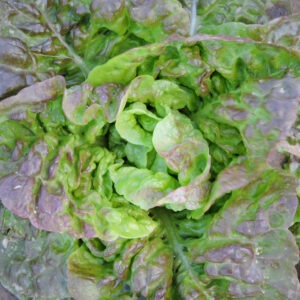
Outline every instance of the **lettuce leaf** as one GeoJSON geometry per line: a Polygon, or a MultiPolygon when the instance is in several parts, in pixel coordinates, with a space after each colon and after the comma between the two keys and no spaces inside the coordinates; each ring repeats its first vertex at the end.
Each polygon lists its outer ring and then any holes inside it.
{"type": "Polygon", "coordinates": [[[108,175],[108,167],[115,162],[115,155],[103,147],[98,141],[103,133],[106,122],[103,116],[101,123],[91,119],[84,128],[69,124],[62,111],[62,94],[61,81],[58,85],[56,80],[63,80],[62,77],[56,77],[22,90],[14,99],[7,99],[1,102],[2,111],[11,117],[19,116],[16,120],[4,120],[1,124],[1,130],[7,134],[2,135],[1,144],[3,148],[4,161],[3,172],[0,185],[2,203],[13,212],[22,217],[30,219],[31,223],[37,227],[49,231],[66,232],[78,237],[86,237],[100,236],[105,239],[113,239],[120,236],[128,238],[139,237],[149,234],[155,228],[155,223],[141,210],[133,206],[125,205],[122,199],[113,194],[111,180],[108,175]],[[47,88],[52,86],[54,91],[49,90],[48,95],[44,93],[45,103],[53,96],[52,102],[41,107],[39,112],[35,113],[35,100],[37,96],[41,99],[39,104],[43,104],[43,100],[39,95],[41,86],[47,88]],[[124,228],[119,226],[125,218],[129,228],[124,228]],[[55,118],[53,126],[51,126],[51,118],[55,118]],[[34,93],[26,93],[30,88],[34,93]],[[71,133],[77,133],[77,137],[71,133]]]}
{"type": "Polygon", "coordinates": [[[1,226],[0,241],[0,249],[1,253],[0,260],[1,271],[0,282],[4,286],[20,299],[26,299],[30,297],[41,299],[46,299],[65,298],[70,296],[67,286],[67,260],[69,256],[77,247],[77,241],[66,234],[50,233],[38,230],[31,226],[29,222],[14,215],[1,205],[0,210],[0,222],[1,226]]]}
{"type": "MultiPolygon", "coordinates": [[[[84,288],[93,292],[91,299],[117,297],[129,298],[142,296],[149,299],[177,297],[188,300],[191,296],[206,299],[212,299],[218,297],[225,299],[274,299],[295,299],[299,288],[296,271],[293,266],[299,259],[298,249],[292,234],[286,229],[292,224],[297,205],[297,199],[295,191],[296,180],[286,172],[269,169],[264,172],[255,180],[245,187],[234,192],[220,211],[213,215],[207,215],[202,221],[184,220],[184,215],[175,215],[162,208],[152,210],[155,217],[161,222],[162,230],[154,232],[149,239],[123,240],[123,246],[118,250],[119,241],[114,242],[114,253],[118,258],[112,261],[104,253],[111,253],[111,245],[97,245],[105,250],[95,256],[87,246],[83,246],[69,258],[69,278],[73,295],[78,295],[84,288]],[[285,280],[288,273],[290,280],[285,280]]],[[[81,300],[85,296],[76,296],[81,300]]]]}
{"type": "Polygon", "coordinates": [[[110,58],[134,47],[145,45],[146,43],[162,41],[171,34],[188,35],[189,27],[189,14],[177,0],[156,0],[141,2],[120,0],[109,1],[105,0],[39,1],[28,0],[24,1],[15,0],[11,1],[1,1],[0,8],[4,13],[0,22],[0,43],[1,49],[0,56],[1,66],[0,70],[3,80],[0,86],[0,98],[4,98],[37,81],[43,80],[57,74],[65,75],[68,85],[80,84],[84,80],[92,67],[105,62],[110,58]],[[153,13],[148,14],[149,10],[153,13]]]}
{"type": "Polygon", "coordinates": [[[291,0],[286,0],[280,1],[274,0],[268,1],[264,0],[260,1],[256,0],[252,1],[246,1],[242,4],[235,0],[226,1],[206,0],[205,3],[201,3],[202,5],[198,7],[198,13],[201,17],[199,17],[200,26],[220,24],[230,22],[240,22],[248,24],[263,24],[275,18],[289,15],[294,12],[292,9],[291,0]]]}
{"type": "Polygon", "coordinates": [[[157,0],[135,1],[131,0],[19,1],[2,1],[0,13],[0,72],[4,73],[0,89],[0,149],[0,253],[0,284],[22,299],[201,299],[298,299],[299,283],[295,266],[299,261],[299,200],[300,156],[299,141],[300,59],[297,36],[299,24],[297,14],[291,15],[292,1],[246,1],[242,4],[231,1],[198,1],[157,0]]]}

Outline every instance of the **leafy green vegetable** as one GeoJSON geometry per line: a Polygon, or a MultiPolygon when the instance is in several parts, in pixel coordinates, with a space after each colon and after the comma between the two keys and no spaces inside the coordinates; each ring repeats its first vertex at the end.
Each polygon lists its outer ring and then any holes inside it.
{"type": "Polygon", "coordinates": [[[242,299],[249,297],[255,299],[291,299],[296,298],[298,282],[295,268],[293,266],[298,260],[298,250],[293,237],[287,229],[293,222],[293,215],[297,206],[297,198],[294,191],[296,184],[295,179],[284,171],[267,170],[254,181],[242,189],[236,190],[228,200],[222,209],[206,222],[205,229],[200,228],[204,225],[198,220],[191,221],[188,227],[181,227],[182,216],[176,216],[160,208],[152,211],[163,226],[164,231],[155,233],[149,241],[139,240],[124,241],[123,249],[116,252],[121,256],[113,262],[109,262],[105,257],[104,253],[98,257],[93,256],[86,246],[80,249],[84,253],[70,259],[69,264],[70,279],[73,285],[74,276],[81,277],[81,281],[75,280],[77,285],[74,295],[86,285],[90,283],[95,294],[93,299],[101,296],[105,298],[138,295],[153,299],[160,297],[167,299],[172,295],[178,295],[185,299],[191,296],[206,299],[211,299],[221,296],[225,299],[237,298],[242,299]],[[169,287],[170,273],[173,264],[176,271],[173,275],[173,285],[169,287]],[[87,276],[88,270],[95,270],[100,267],[98,272],[94,275],[87,276]],[[81,259],[87,256],[88,260],[79,269],[81,259]],[[281,274],[290,274],[288,282],[281,274]],[[157,286],[157,282],[166,284],[166,287],[157,286]],[[136,276],[137,269],[141,272],[137,280],[136,276]],[[170,252],[169,247],[173,249],[175,256],[170,252]],[[109,292],[101,290],[109,287],[109,292]],[[166,276],[163,281],[161,272],[166,276]],[[138,290],[135,284],[138,279],[138,290]],[[154,276],[152,269],[156,267],[154,276]]]}
{"type": "Polygon", "coordinates": [[[299,282],[295,266],[299,260],[299,206],[300,150],[299,146],[300,56],[298,49],[299,15],[291,15],[291,1],[246,1],[242,4],[233,1],[115,0],[33,1],[1,1],[0,8],[7,10],[0,22],[0,72],[3,76],[0,86],[0,146],[0,283],[20,299],[230,299],[299,299],[299,282]]]}
{"type": "Polygon", "coordinates": [[[198,10],[200,26],[210,25],[221,24],[234,21],[249,24],[262,24],[279,17],[289,15],[294,11],[292,11],[291,2],[293,1],[287,0],[280,1],[274,0],[269,1],[265,0],[259,0],[245,1],[241,4],[239,1],[233,0],[226,1],[224,0],[206,0],[199,5],[198,10]]]}
{"type": "Polygon", "coordinates": [[[202,173],[204,178],[209,171],[210,164],[209,151],[208,146],[199,131],[193,127],[192,122],[185,116],[175,111],[169,113],[164,119],[157,124],[153,133],[153,142],[156,152],[165,159],[166,163],[170,169],[178,174],[178,180],[181,185],[187,185],[199,175],[202,173]]]}
{"type": "Polygon", "coordinates": [[[104,63],[110,58],[129,49],[151,42],[161,41],[171,34],[178,34],[187,36],[189,28],[189,17],[188,13],[177,0],[160,0],[142,2],[119,0],[115,1],[97,0],[76,0],[68,1],[56,0],[52,1],[12,0],[5,0],[0,3],[1,10],[6,12],[2,17],[0,23],[0,56],[1,66],[0,70],[3,81],[0,87],[0,97],[4,98],[33,83],[58,74],[63,74],[70,85],[81,83],[93,66],[104,63]]]}
{"type": "Polygon", "coordinates": [[[67,271],[66,262],[69,255],[76,249],[77,241],[66,234],[50,233],[38,230],[31,226],[29,222],[14,215],[9,211],[0,206],[0,222],[1,226],[0,241],[0,249],[1,283],[14,294],[21,299],[26,299],[29,295],[37,299],[49,299],[71,297],[67,288],[67,271]]]}

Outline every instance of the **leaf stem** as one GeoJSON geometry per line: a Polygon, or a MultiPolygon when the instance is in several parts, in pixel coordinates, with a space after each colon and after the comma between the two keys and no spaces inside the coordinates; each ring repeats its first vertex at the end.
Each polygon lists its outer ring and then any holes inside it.
{"type": "Polygon", "coordinates": [[[162,224],[165,229],[166,234],[169,242],[174,250],[175,253],[180,260],[191,278],[199,285],[199,281],[196,277],[188,259],[183,251],[183,248],[180,242],[180,238],[177,232],[175,224],[167,210],[163,208],[156,208],[154,211],[155,216],[157,217],[162,224]]]}
{"type": "Polygon", "coordinates": [[[79,67],[83,73],[86,78],[88,76],[89,70],[83,61],[80,56],[78,56],[75,52],[65,41],[59,32],[57,32],[57,31],[52,23],[49,19],[46,13],[42,10],[40,10],[41,13],[49,28],[52,32],[57,38],[60,42],[66,49],[69,53],[70,56],[73,60],[79,67]]]}
{"type": "Polygon", "coordinates": [[[172,215],[167,209],[163,208],[156,208],[152,210],[154,215],[161,223],[165,231],[167,238],[173,249],[174,253],[179,261],[181,261],[182,267],[186,270],[188,275],[194,283],[194,286],[200,288],[202,295],[206,297],[200,299],[211,299],[210,295],[206,291],[204,283],[200,281],[192,267],[188,258],[184,252],[182,243],[181,238],[178,233],[176,226],[176,220],[174,220],[172,215]]]}

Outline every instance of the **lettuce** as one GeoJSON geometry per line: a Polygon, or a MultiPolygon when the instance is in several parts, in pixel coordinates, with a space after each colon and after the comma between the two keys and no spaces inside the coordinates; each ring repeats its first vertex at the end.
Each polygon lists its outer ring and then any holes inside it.
{"type": "MultiPolygon", "coordinates": [[[[78,243],[75,239],[65,234],[53,233],[39,230],[34,227],[27,221],[16,216],[1,205],[0,212],[1,229],[0,238],[0,247],[1,255],[0,259],[1,271],[1,283],[20,299],[27,298],[29,294],[32,297],[40,299],[59,299],[71,296],[67,287],[67,267],[66,263],[70,254],[77,249],[78,243]]],[[[4,296],[1,291],[1,296],[4,296]]]]}
{"type": "Polygon", "coordinates": [[[299,295],[299,281],[295,266],[299,260],[299,140],[300,58],[297,35],[299,22],[297,14],[290,16],[290,1],[247,1],[242,5],[234,1],[206,1],[195,6],[197,1],[157,0],[138,1],[128,0],[29,1],[4,1],[0,5],[6,12],[0,22],[0,69],[3,79],[0,85],[0,172],[0,283],[20,299],[297,299],[299,295]]]}
{"type": "Polygon", "coordinates": [[[177,0],[157,0],[144,2],[119,0],[115,1],[97,0],[74,0],[68,1],[56,0],[52,1],[12,0],[5,0],[0,2],[0,10],[4,12],[0,22],[0,56],[1,66],[0,71],[2,80],[0,88],[0,98],[4,98],[35,82],[43,80],[57,74],[63,74],[69,86],[83,82],[90,71],[95,65],[102,64],[111,58],[131,48],[163,40],[171,34],[188,35],[189,25],[189,14],[177,0]]]}

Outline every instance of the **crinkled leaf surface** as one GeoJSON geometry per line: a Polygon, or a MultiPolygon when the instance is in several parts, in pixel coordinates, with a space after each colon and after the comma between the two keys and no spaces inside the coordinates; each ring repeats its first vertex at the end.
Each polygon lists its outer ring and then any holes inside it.
{"type": "Polygon", "coordinates": [[[20,299],[27,299],[30,297],[37,299],[60,299],[70,297],[67,286],[67,261],[68,257],[76,248],[77,241],[66,234],[50,233],[43,232],[32,227],[29,222],[14,215],[1,205],[0,212],[1,233],[0,236],[0,258],[1,272],[0,281],[3,285],[20,299]]]}
{"type": "Polygon", "coordinates": [[[69,262],[69,277],[75,296],[83,287],[92,286],[86,290],[93,291],[95,300],[101,295],[108,298],[117,295],[121,297],[143,296],[149,299],[168,299],[174,297],[185,299],[192,297],[202,299],[272,299],[296,299],[299,284],[294,266],[299,259],[298,248],[292,235],[287,228],[292,224],[297,205],[297,199],[295,191],[296,182],[294,177],[283,171],[267,170],[254,181],[243,188],[235,191],[220,211],[213,215],[208,215],[201,220],[184,220],[185,216],[173,214],[166,210],[159,208],[152,211],[154,215],[161,223],[164,229],[153,234],[151,239],[124,241],[121,249],[117,246],[119,242],[113,242],[117,247],[98,244],[98,249],[107,249],[95,255],[85,246],[79,249],[85,254],[71,256],[69,262]],[[118,259],[111,263],[107,253],[119,253],[118,259]],[[88,257],[80,262],[79,257],[88,257]],[[97,268],[100,270],[93,273],[97,268]],[[173,276],[171,269],[173,265],[173,276]]]}
{"type": "Polygon", "coordinates": [[[228,280],[228,292],[230,296],[239,298],[248,297],[255,299],[271,299],[275,297],[279,299],[290,299],[297,298],[299,286],[296,272],[293,266],[299,260],[297,247],[292,234],[286,229],[292,224],[297,204],[297,198],[294,192],[296,182],[294,178],[284,173],[272,171],[265,171],[258,179],[244,188],[233,193],[231,197],[219,214],[215,215],[213,220],[207,231],[207,243],[193,245],[190,251],[194,261],[198,263],[204,263],[206,273],[212,278],[220,278],[222,282],[228,280]],[[281,274],[290,274],[288,282],[281,274]],[[277,242],[273,244],[275,238],[277,242]]]}
{"type": "MultiPolygon", "coordinates": [[[[1,123],[2,131],[6,132],[2,136],[3,158],[4,162],[0,187],[2,204],[21,217],[30,219],[31,223],[41,229],[60,232],[67,232],[78,237],[85,236],[89,237],[100,236],[105,239],[113,239],[119,236],[129,238],[147,235],[155,228],[155,222],[150,219],[146,213],[134,206],[128,205],[119,197],[113,194],[111,180],[108,175],[108,167],[114,163],[115,155],[97,141],[103,132],[106,121],[103,116],[99,121],[91,120],[84,130],[74,125],[67,128],[67,119],[63,116],[61,99],[63,90],[61,84],[55,84],[59,77],[51,80],[54,92],[43,95],[46,101],[52,100],[48,105],[40,107],[40,111],[34,112],[36,97],[39,97],[40,87],[48,88],[50,79],[36,85],[20,92],[14,99],[7,99],[1,102],[3,112],[12,117],[17,116],[17,120],[5,120],[1,123]],[[124,228],[120,225],[126,220],[128,227],[124,228]],[[28,89],[32,89],[36,92],[28,95],[28,89]],[[15,106],[23,112],[15,112],[15,106]],[[51,96],[56,99],[47,99],[51,96]]],[[[43,104],[42,97],[39,104],[43,104]]],[[[100,117],[104,115],[101,110],[100,117]]]]}
{"type": "MultiPolygon", "coordinates": [[[[299,137],[298,129],[300,55],[297,49],[297,16],[269,21],[280,9],[290,13],[288,2],[245,1],[239,18],[235,12],[242,6],[234,1],[208,1],[198,5],[199,34],[186,39],[188,12],[178,1],[114,1],[13,1],[6,3],[7,13],[2,19],[3,48],[0,52],[1,65],[12,74],[19,74],[36,83],[16,94],[18,90],[31,83],[23,81],[4,90],[3,97],[12,96],[0,102],[0,198],[3,205],[18,216],[29,220],[37,229],[33,229],[26,220],[20,222],[46,239],[44,254],[56,243],[56,233],[46,233],[40,229],[57,232],[60,239],[67,233],[79,239],[68,261],[68,287],[70,295],[77,299],[298,299],[299,287],[295,266],[299,259],[299,252],[295,239],[299,217],[297,193],[299,173],[297,161],[299,137]],[[294,28],[289,39],[285,37],[286,28],[294,28]],[[11,29],[16,32],[12,40],[11,29]],[[293,234],[287,229],[292,225],[293,234]]],[[[53,291],[64,295],[66,280],[60,280],[64,288],[52,279],[59,287],[53,291]]],[[[24,250],[41,244],[32,240],[24,250]]],[[[4,233],[4,251],[11,244],[5,240],[8,234],[4,233]]],[[[51,298],[50,292],[46,289],[40,297],[51,298]]],[[[26,295],[30,293],[18,282],[26,295]]],[[[11,272],[3,278],[11,278],[11,272]]],[[[48,263],[43,261],[41,269],[48,263]]],[[[5,267],[9,260],[4,258],[5,267]]]]}
{"type": "MultiPolygon", "coordinates": [[[[247,156],[240,162],[239,161],[220,172],[212,188],[209,205],[219,197],[230,191],[243,186],[247,184],[251,181],[269,165],[276,167],[280,167],[284,160],[284,156],[278,152],[277,148],[280,144],[282,140],[286,140],[297,118],[297,109],[300,94],[298,78],[286,78],[279,80],[263,80],[256,84],[256,88],[251,83],[247,83],[235,94],[227,95],[218,100],[207,105],[203,110],[199,111],[198,119],[200,129],[204,128],[205,135],[211,140],[216,140],[215,135],[220,133],[219,127],[206,128],[206,118],[215,120],[215,125],[219,123],[236,127],[239,131],[247,152],[247,156]],[[206,113],[207,108],[210,112],[206,113]]],[[[230,148],[224,148],[228,155],[233,153],[230,148]]],[[[218,158],[213,155],[213,158],[217,160],[218,158]]],[[[219,146],[223,145],[218,143],[219,146]]]]}
{"type": "Polygon", "coordinates": [[[198,33],[203,33],[217,35],[223,35],[247,38],[258,41],[266,42],[287,47],[291,49],[299,49],[299,19],[300,21],[299,13],[277,18],[265,24],[261,24],[259,25],[255,24],[249,25],[239,22],[232,22],[224,23],[220,25],[213,25],[202,27],[198,29],[198,33]]]}
{"type": "MultiPolygon", "coordinates": [[[[131,299],[132,295],[139,296],[148,299],[169,299],[171,290],[172,272],[172,254],[170,248],[164,244],[162,240],[158,238],[150,241],[142,240],[123,241],[123,250],[117,252],[119,258],[114,262],[106,261],[105,252],[100,256],[96,257],[84,245],[71,255],[68,262],[68,266],[69,288],[72,296],[78,299],[84,299],[87,294],[90,299],[109,299],[118,297],[120,299],[131,299]],[[84,293],[86,290],[88,294],[84,293]]],[[[106,249],[110,248],[107,245],[106,249]]]]}
{"type": "Polygon", "coordinates": [[[292,9],[292,0],[286,0],[280,1],[274,0],[269,1],[265,0],[255,0],[249,1],[247,0],[242,3],[238,1],[234,0],[227,1],[223,0],[219,1],[215,0],[207,0],[198,5],[198,12],[200,26],[220,24],[234,21],[249,24],[262,24],[279,17],[289,15],[294,12],[292,9]]]}
{"type": "Polygon", "coordinates": [[[121,0],[112,1],[102,0],[92,2],[91,7],[95,17],[92,19],[93,23],[93,29],[99,28],[101,25],[114,32],[121,34],[123,34],[127,31],[148,42],[154,42],[162,40],[171,34],[179,34],[183,36],[188,35],[189,23],[189,14],[182,6],[180,2],[175,0],[149,0],[145,1],[121,0]]]}
{"type": "Polygon", "coordinates": [[[178,177],[180,184],[185,185],[189,183],[199,175],[202,174],[206,176],[209,171],[210,163],[209,150],[208,146],[202,136],[200,131],[194,128],[190,119],[177,112],[170,112],[163,120],[158,123],[153,134],[153,142],[155,149],[166,161],[168,167],[178,174],[178,177]]]}
{"type": "Polygon", "coordinates": [[[129,201],[142,208],[147,210],[153,207],[158,206],[158,201],[173,190],[179,186],[178,182],[174,178],[169,175],[162,172],[154,172],[150,170],[146,169],[140,169],[133,167],[122,167],[117,169],[112,169],[110,173],[116,189],[119,194],[123,195],[129,201]]]}
{"type": "Polygon", "coordinates": [[[161,41],[171,34],[187,35],[189,28],[189,14],[177,0],[154,0],[141,2],[120,0],[103,0],[83,1],[79,0],[63,1],[3,0],[0,4],[0,8],[5,13],[1,14],[0,45],[0,59],[1,63],[0,72],[2,80],[0,87],[0,98],[4,98],[33,83],[57,74],[64,74],[69,85],[77,84],[83,81],[91,68],[98,64],[102,64],[110,58],[129,49],[151,42],[161,41]]]}

